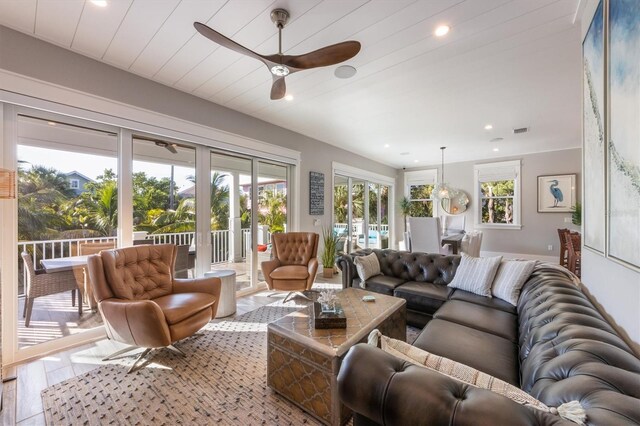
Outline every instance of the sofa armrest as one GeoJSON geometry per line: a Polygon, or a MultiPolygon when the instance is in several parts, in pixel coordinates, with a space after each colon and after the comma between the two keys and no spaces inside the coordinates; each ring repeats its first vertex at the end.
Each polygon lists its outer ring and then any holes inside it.
{"type": "Polygon", "coordinates": [[[98,305],[104,320],[106,330],[109,337],[120,342],[136,346],[151,348],[167,346],[171,344],[170,332],[164,314],[159,306],[151,300],[129,300],[114,298],[101,300],[98,305]]]}
{"type": "Polygon", "coordinates": [[[342,283],[343,289],[346,288],[352,287],[353,279],[357,277],[357,271],[355,265],[353,261],[352,255],[348,254],[344,254],[337,258],[336,263],[338,267],[342,272],[342,283]]]}
{"type": "Polygon", "coordinates": [[[487,390],[473,387],[431,370],[404,361],[367,344],[358,344],[350,349],[342,363],[338,378],[339,396],[346,406],[375,424],[392,426],[425,424],[434,425],[532,425],[551,424],[575,425],[556,416],[531,408],[523,406],[503,396],[487,390]]]}

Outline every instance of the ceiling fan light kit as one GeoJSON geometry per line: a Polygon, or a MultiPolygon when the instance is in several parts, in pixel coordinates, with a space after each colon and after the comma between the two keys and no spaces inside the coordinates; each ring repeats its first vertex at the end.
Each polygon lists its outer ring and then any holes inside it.
{"type": "MultiPolygon", "coordinates": [[[[358,41],[347,41],[324,47],[302,55],[285,55],[282,51],[282,31],[290,17],[288,11],[281,9],[274,9],[270,14],[271,19],[278,28],[279,44],[278,53],[271,55],[261,55],[237,43],[200,22],[194,22],[194,27],[198,32],[212,41],[226,48],[258,60],[265,64],[272,75],[273,79],[270,97],[274,100],[285,98],[286,93],[285,77],[290,74],[309,69],[334,65],[353,58],[360,50],[361,46],[358,41]]],[[[355,68],[351,67],[354,71],[348,70],[355,75],[355,68]]]]}

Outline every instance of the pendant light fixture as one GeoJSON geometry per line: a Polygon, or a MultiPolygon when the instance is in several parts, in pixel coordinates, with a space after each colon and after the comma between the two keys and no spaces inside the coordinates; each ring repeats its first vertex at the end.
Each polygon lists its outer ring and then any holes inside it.
{"type": "Polygon", "coordinates": [[[447,147],[440,147],[441,151],[441,178],[440,180],[434,189],[434,197],[438,200],[449,199],[453,198],[457,195],[457,191],[449,186],[445,181],[444,174],[444,152],[447,147]]]}

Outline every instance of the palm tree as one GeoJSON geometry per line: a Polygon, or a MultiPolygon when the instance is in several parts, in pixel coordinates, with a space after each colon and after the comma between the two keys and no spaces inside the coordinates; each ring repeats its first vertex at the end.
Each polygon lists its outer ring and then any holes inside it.
{"type": "Polygon", "coordinates": [[[195,219],[196,215],[195,210],[195,198],[184,198],[179,203],[175,210],[167,210],[156,218],[153,222],[153,225],[157,228],[152,232],[156,234],[165,233],[192,232],[195,230],[195,219]]]}
{"type": "Polygon", "coordinates": [[[279,232],[284,232],[284,227],[286,223],[286,194],[272,190],[265,190],[260,194],[258,210],[259,223],[263,225],[267,225],[272,233],[279,232]]]}
{"type": "Polygon", "coordinates": [[[70,198],[74,196],[74,192],[69,186],[66,175],[54,169],[43,166],[33,166],[27,172],[19,168],[18,175],[18,227],[20,240],[36,240],[48,238],[65,228],[67,224],[64,217],[61,213],[61,206],[70,198]]]}
{"type": "Polygon", "coordinates": [[[117,181],[110,180],[101,185],[93,192],[89,192],[83,193],[78,205],[85,208],[89,218],[88,222],[92,225],[94,229],[99,231],[106,236],[114,236],[116,232],[118,222],[117,189],[117,181]]]}

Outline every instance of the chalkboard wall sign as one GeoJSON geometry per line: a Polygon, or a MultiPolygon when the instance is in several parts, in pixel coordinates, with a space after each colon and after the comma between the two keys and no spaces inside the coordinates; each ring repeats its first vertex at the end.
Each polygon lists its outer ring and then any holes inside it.
{"type": "Polygon", "coordinates": [[[313,171],[309,173],[309,215],[324,215],[324,174],[319,172],[313,172],[313,171]]]}

